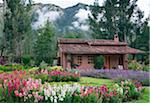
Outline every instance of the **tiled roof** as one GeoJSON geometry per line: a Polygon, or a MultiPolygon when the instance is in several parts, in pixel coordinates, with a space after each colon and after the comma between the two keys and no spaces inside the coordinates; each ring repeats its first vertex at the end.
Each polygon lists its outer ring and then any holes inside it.
{"type": "Polygon", "coordinates": [[[144,52],[137,49],[132,48],[127,46],[127,44],[123,42],[117,42],[117,43],[111,40],[89,40],[73,39],[59,39],[58,43],[59,49],[61,52],[73,54],[131,54],[144,53],[144,52]],[[80,42],[77,42],[78,41],[80,42]]]}
{"type": "Polygon", "coordinates": [[[94,39],[70,39],[62,38],[58,40],[58,43],[63,44],[83,44],[96,45],[127,45],[127,43],[123,42],[114,42],[114,40],[108,40],[94,39]]]}

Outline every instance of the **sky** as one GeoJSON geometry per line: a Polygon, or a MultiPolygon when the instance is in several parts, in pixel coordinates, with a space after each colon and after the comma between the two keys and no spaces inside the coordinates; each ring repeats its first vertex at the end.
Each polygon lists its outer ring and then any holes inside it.
{"type": "MultiPolygon", "coordinates": [[[[89,4],[93,4],[94,0],[33,0],[35,4],[36,3],[45,3],[43,4],[51,3],[59,6],[63,8],[69,7],[74,5],[80,2],[81,3],[89,4]]],[[[141,10],[144,11],[145,15],[145,17],[149,17],[147,16],[150,15],[150,0],[138,0],[138,2],[137,3],[141,10]]],[[[102,4],[103,0],[99,0],[100,4],[102,4]]],[[[1,3],[3,0],[0,0],[1,3]]]]}

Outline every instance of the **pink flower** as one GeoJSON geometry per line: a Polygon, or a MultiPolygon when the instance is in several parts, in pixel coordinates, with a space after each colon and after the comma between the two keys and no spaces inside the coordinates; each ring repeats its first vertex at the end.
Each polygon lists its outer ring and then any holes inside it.
{"type": "Polygon", "coordinates": [[[16,90],[14,91],[15,95],[16,96],[17,96],[18,98],[19,94],[18,90],[16,90]]]}
{"type": "Polygon", "coordinates": [[[111,92],[109,94],[111,98],[114,94],[112,93],[114,92],[111,92]]]}
{"type": "Polygon", "coordinates": [[[32,94],[28,94],[28,97],[31,98],[32,96],[32,94]]]}
{"type": "Polygon", "coordinates": [[[101,95],[102,94],[106,94],[104,93],[108,92],[108,87],[107,89],[106,85],[102,85],[100,88],[101,95]]]}
{"type": "Polygon", "coordinates": [[[22,97],[24,95],[21,93],[19,93],[19,97],[22,97]]]}

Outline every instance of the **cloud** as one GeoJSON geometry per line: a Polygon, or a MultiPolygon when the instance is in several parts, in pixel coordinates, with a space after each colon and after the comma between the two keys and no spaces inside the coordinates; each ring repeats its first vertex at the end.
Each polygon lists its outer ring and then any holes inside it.
{"type": "Polygon", "coordinates": [[[44,25],[48,19],[48,21],[54,21],[60,16],[61,12],[55,11],[50,11],[45,13],[42,11],[46,9],[44,7],[43,10],[40,9],[35,12],[38,13],[39,16],[37,21],[32,24],[34,25],[32,25],[34,29],[36,29],[41,26],[45,26],[44,25]]]}
{"type": "Polygon", "coordinates": [[[84,22],[87,18],[88,20],[88,14],[90,14],[90,11],[88,10],[80,9],[79,12],[74,16],[77,17],[79,22],[84,22]]]}
{"type": "Polygon", "coordinates": [[[80,28],[81,30],[88,31],[89,27],[88,25],[81,25],[80,28]]]}

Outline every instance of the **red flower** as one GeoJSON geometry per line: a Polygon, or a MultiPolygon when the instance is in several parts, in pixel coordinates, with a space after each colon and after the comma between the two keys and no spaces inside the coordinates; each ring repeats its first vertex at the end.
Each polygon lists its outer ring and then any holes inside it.
{"type": "Polygon", "coordinates": [[[101,94],[106,94],[104,93],[108,92],[108,87],[107,89],[106,85],[102,85],[99,89],[100,89],[101,94]]]}

